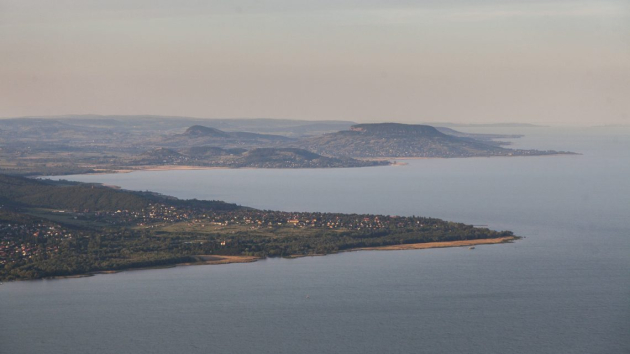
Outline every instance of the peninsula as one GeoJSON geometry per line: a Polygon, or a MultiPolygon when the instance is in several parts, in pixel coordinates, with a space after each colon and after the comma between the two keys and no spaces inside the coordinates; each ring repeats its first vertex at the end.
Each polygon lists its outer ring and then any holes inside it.
{"type": "Polygon", "coordinates": [[[0,281],[31,279],[117,271],[136,268],[171,266],[179,264],[210,264],[249,261],[267,257],[296,257],[312,255],[322,255],[357,249],[406,248],[441,247],[504,242],[517,238],[509,231],[499,231],[431,218],[382,215],[305,212],[286,212],[255,209],[219,201],[183,200],[148,192],[134,192],[97,185],[63,181],[35,180],[22,177],[0,175],[0,281]]]}

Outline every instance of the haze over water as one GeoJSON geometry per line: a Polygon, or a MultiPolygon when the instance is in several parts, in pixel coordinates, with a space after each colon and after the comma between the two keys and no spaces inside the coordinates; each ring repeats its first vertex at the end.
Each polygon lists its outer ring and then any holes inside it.
{"type": "Polygon", "coordinates": [[[87,278],[6,283],[0,286],[0,353],[6,353],[324,353],[622,353],[630,351],[630,205],[630,129],[592,129],[529,128],[522,131],[528,136],[515,141],[515,147],[577,151],[584,155],[539,157],[407,160],[408,166],[348,169],[160,171],[110,175],[67,176],[63,179],[112,184],[128,189],[155,191],[183,198],[218,199],[264,209],[431,216],[512,231],[527,238],[511,244],[460,248],[380,252],[356,252],[291,260],[269,259],[250,264],[183,267],[157,270],[133,271],[87,278]]]}

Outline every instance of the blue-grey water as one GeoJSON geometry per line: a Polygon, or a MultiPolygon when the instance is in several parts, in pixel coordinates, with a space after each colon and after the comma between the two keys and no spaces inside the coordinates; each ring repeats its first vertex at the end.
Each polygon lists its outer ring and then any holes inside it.
{"type": "Polygon", "coordinates": [[[184,198],[219,199],[264,209],[327,211],[429,216],[511,230],[527,238],[513,244],[409,251],[366,251],[291,260],[269,259],[254,263],[133,271],[85,278],[5,283],[0,286],[0,353],[502,353],[630,353],[630,129],[591,129],[527,128],[526,137],[515,141],[517,147],[572,150],[584,153],[577,156],[408,160],[408,166],[353,169],[295,170],[218,170],[168,171],[64,177],[71,180],[109,183],[129,189],[156,191],[184,198]]]}

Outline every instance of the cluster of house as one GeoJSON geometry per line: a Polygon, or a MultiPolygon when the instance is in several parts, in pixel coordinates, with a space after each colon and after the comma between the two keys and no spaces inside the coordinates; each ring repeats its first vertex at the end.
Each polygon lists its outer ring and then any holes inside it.
{"type": "Polygon", "coordinates": [[[294,213],[271,211],[245,210],[217,213],[213,215],[204,215],[205,219],[195,218],[190,220],[190,224],[206,224],[222,226],[235,225],[247,225],[250,229],[271,228],[281,226],[292,226],[298,228],[312,227],[319,228],[353,230],[370,230],[374,231],[392,228],[414,228],[423,227],[431,220],[420,218],[410,218],[391,216],[345,214],[327,213],[294,213]]]}
{"type": "Polygon", "coordinates": [[[375,230],[393,228],[419,228],[432,223],[431,219],[388,216],[309,212],[294,213],[277,211],[264,211],[246,208],[229,211],[216,211],[200,208],[184,208],[159,204],[152,204],[148,208],[137,211],[124,210],[77,213],[78,217],[108,223],[114,225],[124,225],[154,227],[161,224],[167,224],[185,221],[194,224],[223,226],[234,225],[246,225],[252,229],[285,226],[291,226],[299,228],[309,227],[335,229],[356,230],[375,230]]]}
{"type": "Polygon", "coordinates": [[[37,246],[37,238],[53,238],[58,239],[71,238],[72,234],[58,225],[37,223],[31,224],[8,223],[6,224],[0,224],[0,265],[7,264],[9,261],[23,259],[30,259],[38,255],[42,252],[58,252],[58,245],[49,242],[46,246],[37,246]]]}
{"type": "MultiPolygon", "coordinates": [[[[74,212],[58,211],[71,214],[74,219],[81,219],[123,226],[140,226],[153,227],[180,222],[194,224],[222,226],[245,225],[252,229],[284,227],[333,229],[375,231],[394,228],[425,229],[429,227],[437,227],[437,220],[417,217],[400,217],[392,216],[305,212],[295,213],[276,211],[264,211],[244,208],[230,211],[214,211],[201,208],[180,208],[163,204],[152,204],[147,208],[139,211],[123,210],[91,212],[87,210],[74,212]]],[[[59,225],[52,223],[21,224],[13,223],[11,224],[0,224],[0,264],[6,264],[9,259],[19,259],[32,258],[43,252],[57,252],[61,240],[73,237],[72,233],[59,225]],[[54,239],[56,242],[39,243],[38,238],[54,239]]]]}
{"type": "Polygon", "coordinates": [[[136,211],[130,210],[101,211],[93,212],[86,211],[76,214],[79,219],[98,221],[114,225],[134,225],[141,226],[158,223],[171,223],[189,220],[194,217],[198,217],[199,211],[196,212],[191,209],[179,208],[162,204],[151,204],[148,208],[136,211]]]}

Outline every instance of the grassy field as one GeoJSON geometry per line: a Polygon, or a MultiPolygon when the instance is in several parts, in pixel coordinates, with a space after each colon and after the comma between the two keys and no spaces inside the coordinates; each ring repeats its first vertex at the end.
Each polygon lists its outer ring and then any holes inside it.
{"type": "Polygon", "coordinates": [[[85,229],[95,229],[110,226],[108,223],[91,220],[80,219],[77,214],[69,211],[59,212],[53,209],[35,208],[30,208],[26,210],[26,214],[45,219],[67,226],[85,229]]]}
{"type": "Polygon", "coordinates": [[[283,237],[293,237],[298,236],[303,237],[316,236],[320,235],[324,232],[333,232],[340,233],[349,230],[345,229],[334,229],[310,227],[298,227],[291,225],[259,226],[249,225],[214,225],[210,221],[201,223],[180,222],[153,229],[165,236],[172,236],[184,234],[199,234],[203,235],[218,234],[227,236],[247,234],[251,236],[280,238],[283,237]]]}

